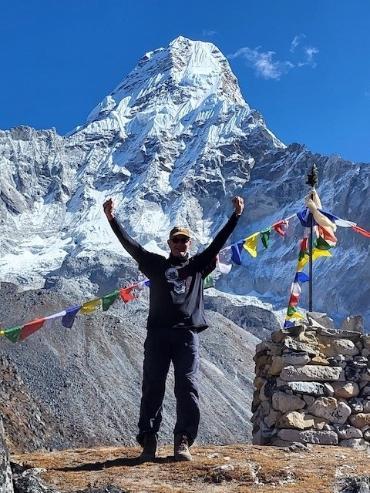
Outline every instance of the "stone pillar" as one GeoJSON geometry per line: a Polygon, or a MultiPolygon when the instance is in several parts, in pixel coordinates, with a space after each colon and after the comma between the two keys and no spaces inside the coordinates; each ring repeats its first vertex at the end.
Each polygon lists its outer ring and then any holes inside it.
{"type": "Polygon", "coordinates": [[[12,474],[9,461],[9,456],[5,441],[5,437],[2,419],[0,418],[0,493],[14,493],[12,478],[12,474]]]}
{"type": "Polygon", "coordinates": [[[255,359],[256,367],[255,388],[252,407],[253,443],[270,445],[289,446],[294,442],[355,447],[370,449],[370,335],[364,335],[357,331],[327,329],[317,324],[313,326],[303,324],[291,329],[283,329],[272,333],[270,341],[265,341],[257,345],[255,359]]]}

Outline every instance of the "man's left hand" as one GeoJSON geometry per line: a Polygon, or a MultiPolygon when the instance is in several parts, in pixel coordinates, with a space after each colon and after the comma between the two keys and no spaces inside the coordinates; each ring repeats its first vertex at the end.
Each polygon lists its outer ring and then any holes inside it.
{"type": "Polygon", "coordinates": [[[243,212],[244,208],[244,200],[243,198],[239,196],[235,196],[232,200],[234,207],[234,208],[236,215],[240,216],[243,212]]]}

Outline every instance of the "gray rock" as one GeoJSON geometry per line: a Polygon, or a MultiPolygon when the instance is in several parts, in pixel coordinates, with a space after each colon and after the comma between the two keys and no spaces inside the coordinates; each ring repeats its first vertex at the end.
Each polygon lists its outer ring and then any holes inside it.
{"type": "Polygon", "coordinates": [[[352,426],[348,425],[343,425],[345,426],[336,426],[336,428],[335,429],[338,435],[339,439],[343,440],[363,438],[363,434],[361,430],[352,426]]]}
{"type": "Polygon", "coordinates": [[[40,473],[46,470],[35,468],[25,470],[25,471],[20,474],[14,474],[14,485],[16,493],[59,493],[59,490],[57,490],[52,487],[48,486],[43,482],[39,476],[40,473]]]}
{"type": "Polygon", "coordinates": [[[360,450],[368,450],[369,448],[369,444],[362,438],[351,438],[353,439],[340,440],[339,445],[343,447],[348,447],[360,450]]]}
{"type": "Polygon", "coordinates": [[[321,417],[325,419],[331,423],[338,424],[344,424],[347,420],[351,413],[351,408],[344,402],[339,401],[332,397],[320,397],[308,408],[308,412],[316,416],[321,417]]]}
{"type": "Polygon", "coordinates": [[[8,449],[5,441],[5,437],[2,419],[0,415],[0,493],[14,493],[13,485],[12,480],[12,472],[10,466],[8,449]]]}
{"type": "Polygon", "coordinates": [[[297,396],[292,395],[288,395],[284,392],[278,391],[273,394],[272,399],[272,405],[275,410],[284,413],[297,410],[304,408],[306,404],[304,400],[297,396]]]}
{"type": "Polygon", "coordinates": [[[296,381],[292,382],[287,382],[284,386],[292,390],[296,393],[305,394],[316,396],[323,396],[327,395],[327,393],[324,384],[320,383],[303,381],[305,382],[296,381]]]}
{"type": "Polygon", "coordinates": [[[283,342],[283,346],[288,349],[292,351],[295,351],[299,353],[306,353],[306,354],[311,356],[315,356],[317,353],[316,349],[309,345],[291,338],[292,337],[286,337],[283,342]]]}
{"type": "Polygon", "coordinates": [[[359,388],[358,384],[354,382],[333,382],[332,385],[334,392],[335,397],[345,398],[346,399],[358,396],[360,391],[359,388]]]}
{"type": "Polygon", "coordinates": [[[364,404],[362,399],[360,398],[354,398],[349,400],[348,399],[348,403],[354,413],[360,413],[364,411],[364,404]]]}
{"type": "Polygon", "coordinates": [[[310,362],[310,358],[308,354],[304,352],[289,352],[291,353],[286,353],[282,355],[282,365],[281,369],[285,366],[290,366],[288,365],[297,366],[302,366],[310,362]]]}
{"type": "Polygon", "coordinates": [[[360,429],[370,427],[370,413],[358,413],[360,414],[351,415],[349,419],[350,423],[355,427],[360,428],[360,429]]]}
{"type": "Polygon", "coordinates": [[[323,431],[309,430],[301,431],[290,429],[280,429],[277,436],[283,440],[294,442],[308,443],[324,445],[338,445],[338,435],[333,431],[323,431]]]}
{"type": "Polygon", "coordinates": [[[364,333],[364,321],[362,316],[360,315],[352,315],[344,319],[344,320],[341,326],[341,330],[344,331],[352,331],[362,333],[360,334],[364,333]]]}
{"type": "Polygon", "coordinates": [[[328,329],[335,330],[335,325],[333,319],[330,318],[326,313],[314,312],[307,312],[307,318],[312,326],[316,327],[320,327],[328,329]]]}
{"type": "Polygon", "coordinates": [[[290,366],[286,367],[281,371],[280,378],[286,381],[309,381],[313,382],[318,381],[336,381],[344,379],[342,372],[342,368],[338,367],[331,367],[315,365],[308,365],[303,367],[296,367],[290,366]]]}

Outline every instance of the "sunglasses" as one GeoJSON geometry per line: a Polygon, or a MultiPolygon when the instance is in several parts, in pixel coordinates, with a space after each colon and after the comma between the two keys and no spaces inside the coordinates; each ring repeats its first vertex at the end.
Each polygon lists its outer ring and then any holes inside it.
{"type": "Polygon", "coordinates": [[[173,237],[171,240],[172,242],[176,244],[179,243],[185,244],[189,242],[190,239],[185,237],[180,237],[182,238],[177,237],[173,237]]]}

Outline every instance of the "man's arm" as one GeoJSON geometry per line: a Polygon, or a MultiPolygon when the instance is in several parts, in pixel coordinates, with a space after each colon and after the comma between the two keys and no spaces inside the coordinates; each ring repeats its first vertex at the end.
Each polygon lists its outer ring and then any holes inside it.
{"type": "MultiPolygon", "coordinates": [[[[244,200],[240,197],[233,197],[234,211],[231,217],[222,229],[221,229],[212,242],[205,250],[198,255],[194,256],[189,268],[193,268],[198,271],[205,269],[213,262],[235,228],[244,209],[244,200]]],[[[184,275],[185,273],[186,267],[184,267],[184,275]]],[[[181,272],[182,268],[178,271],[181,272]]]]}
{"type": "Polygon", "coordinates": [[[154,254],[146,250],[123,229],[116,220],[114,216],[114,211],[112,199],[110,199],[105,202],[103,206],[105,214],[108,220],[110,225],[117,237],[120,242],[126,251],[138,262],[140,268],[146,275],[146,272],[141,267],[147,264],[156,257],[165,258],[158,255],[154,254]]]}

